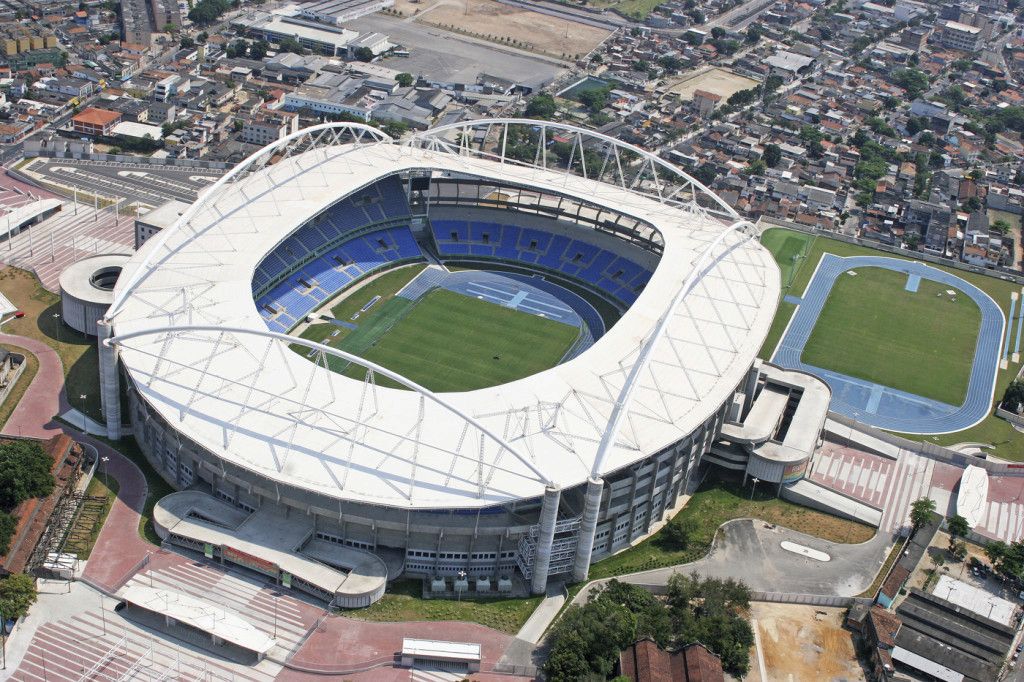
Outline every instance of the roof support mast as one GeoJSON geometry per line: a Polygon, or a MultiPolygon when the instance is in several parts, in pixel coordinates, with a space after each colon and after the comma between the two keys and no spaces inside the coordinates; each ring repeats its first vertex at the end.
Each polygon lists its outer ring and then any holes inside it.
{"type": "Polygon", "coordinates": [[[741,220],[735,222],[722,232],[701,252],[687,278],[643,345],[618,395],[595,457],[588,482],[583,515],[573,568],[574,581],[584,581],[588,575],[591,556],[595,540],[599,506],[603,489],[603,482],[600,478],[605,459],[617,440],[623,417],[627,413],[635,387],[639,382],[640,375],[648,366],[655,349],[677,308],[707,271],[713,269],[724,253],[715,258],[714,252],[731,234],[743,232],[747,237],[727,247],[726,253],[742,246],[751,239],[756,239],[758,234],[756,226],[748,221],[741,220]]]}

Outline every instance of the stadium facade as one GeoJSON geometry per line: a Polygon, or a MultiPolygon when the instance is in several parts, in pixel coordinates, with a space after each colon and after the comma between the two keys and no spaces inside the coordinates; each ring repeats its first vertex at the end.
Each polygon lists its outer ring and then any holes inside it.
{"type": "Polygon", "coordinates": [[[755,360],[773,319],[780,292],[779,270],[752,226],[691,177],[646,152],[601,135],[558,124],[506,119],[437,128],[400,143],[359,124],[328,124],[307,129],[263,149],[220,180],[172,226],[149,239],[123,269],[110,310],[99,325],[103,405],[110,437],[119,437],[125,408],[132,433],[153,466],[181,492],[157,507],[157,528],[167,540],[257,570],[347,607],[371,603],[398,572],[479,578],[482,586],[518,575],[538,594],[552,575],[585,579],[591,562],[629,545],[661,522],[710,462],[780,485],[800,478],[821,434],[829,397],[825,384],[803,373],[784,371],[755,360]],[[388,369],[325,345],[285,335],[313,312],[377,273],[413,262],[435,261],[543,275],[547,282],[598,298],[622,314],[591,346],[557,366],[511,383],[462,393],[435,394],[388,369]],[[354,378],[329,370],[339,359],[364,369],[354,378]],[[338,569],[337,577],[316,572],[325,566],[338,569]]]}

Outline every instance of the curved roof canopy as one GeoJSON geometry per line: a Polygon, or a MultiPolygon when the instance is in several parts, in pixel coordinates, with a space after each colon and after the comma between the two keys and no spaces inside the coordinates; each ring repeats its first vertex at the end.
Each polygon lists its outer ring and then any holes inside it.
{"type": "MultiPolygon", "coordinates": [[[[599,139],[604,168],[598,178],[421,138],[403,146],[349,125],[310,128],[256,154],[211,189],[171,228],[151,239],[125,267],[109,315],[122,359],[140,396],[171,425],[224,460],[278,482],[336,498],[407,508],[478,508],[541,495],[546,485],[570,486],[626,466],[680,440],[717,412],[742,380],[767,333],[780,291],[778,267],[747,224],[733,225],[735,215],[713,200],[708,211],[696,198],[707,190],[689,184],[691,196],[660,182],[664,161],[599,139]],[[407,171],[460,174],[500,184],[514,184],[604,205],[652,224],[664,237],[664,254],[648,286],[617,324],[584,354],[546,371],[506,384],[465,393],[431,394],[422,390],[387,389],[328,371],[324,351],[310,361],[268,332],[250,294],[253,271],[264,255],[299,226],[351,192],[388,175],[407,171]],[[621,405],[612,436],[600,447],[617,403],[621,405]],[[639,170],[610,177],[603,170],[627,166],[639,170]]],[[[579,134],[579,149],[591,149],[579,134]]],[[[486,134],[499,145],[502,134],[486,134]]]]}

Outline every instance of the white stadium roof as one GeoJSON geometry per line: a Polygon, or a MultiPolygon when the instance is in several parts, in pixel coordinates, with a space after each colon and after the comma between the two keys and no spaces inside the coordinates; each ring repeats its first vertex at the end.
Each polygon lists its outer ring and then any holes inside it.
{"type": "Polygon", "coordinates": [[[745,375],[769,329],[780,291],[779,272],[770,253],[741,230],[725,234],[727,224],[692,203],[667,202],[624,183],[600,182],[564,172],[490,159],[481,154],[457,154],[423,143],[382,142],[308,147],[208,192],[180,226],[151,239],[124,268],[110,315],[121,357],[141,397],[172,426],[228,462],[280,482],[336,498],[408,508],[478,508],[541,495],[547,485],[572,486],[589,477],[611,414],[642,347],[665,315],[664,334],[637,378],[617,436],[595,474],[616,471],[687,436],[726,402],[745,375]],[[253,268],[288,234],[350,192],[392,173],[422,169],[471,175],[501,183],[521,184],[607,206],[653,224],[664,237],[664,254],[646,289],[617,323],[584,354],[551,369],[511,383],[470,392],[442,394],[385,388],[330,372],[269,335],[252,299],[253,268]],[[691,283],[692,287],[672,311],[677,292],[691,283]],[[198,327],[146,334],[146,329],[198,327]]]}

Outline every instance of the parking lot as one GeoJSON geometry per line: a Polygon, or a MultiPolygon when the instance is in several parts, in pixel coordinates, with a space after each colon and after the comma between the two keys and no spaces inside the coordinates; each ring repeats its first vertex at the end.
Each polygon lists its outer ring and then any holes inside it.
{"type": "Polygon", "coordinates": [[[111,198],[124,198],[130,203],[137,203],[149,206],[157,206],[172,198],[187,202],[195,201],[201,189],[216,181],[224,171],[220,170],[115,162],[72,159],[46,159],[40,158],[25,166],[21,170],[35,175],[44,181],[54,183],[70,188],[76,187],[81,191],[111,198]]]}
{"type": "Polygon", "coordinates": [[[348,24],[348,28],[362,32],[375,31],[388,34],[392,41],[400,44],[410,50],[410,57],[391,57],[381,61],[384,66],[424,76],[428,79],[443,82],[475,83],[478,75],[482,73],[503,78],[534,88],[539,88],[551,82],[566,70],[563,66],[549,58],[545,58],[432,27],[427,27],[377,13],[362,17],[348,24]]]}

